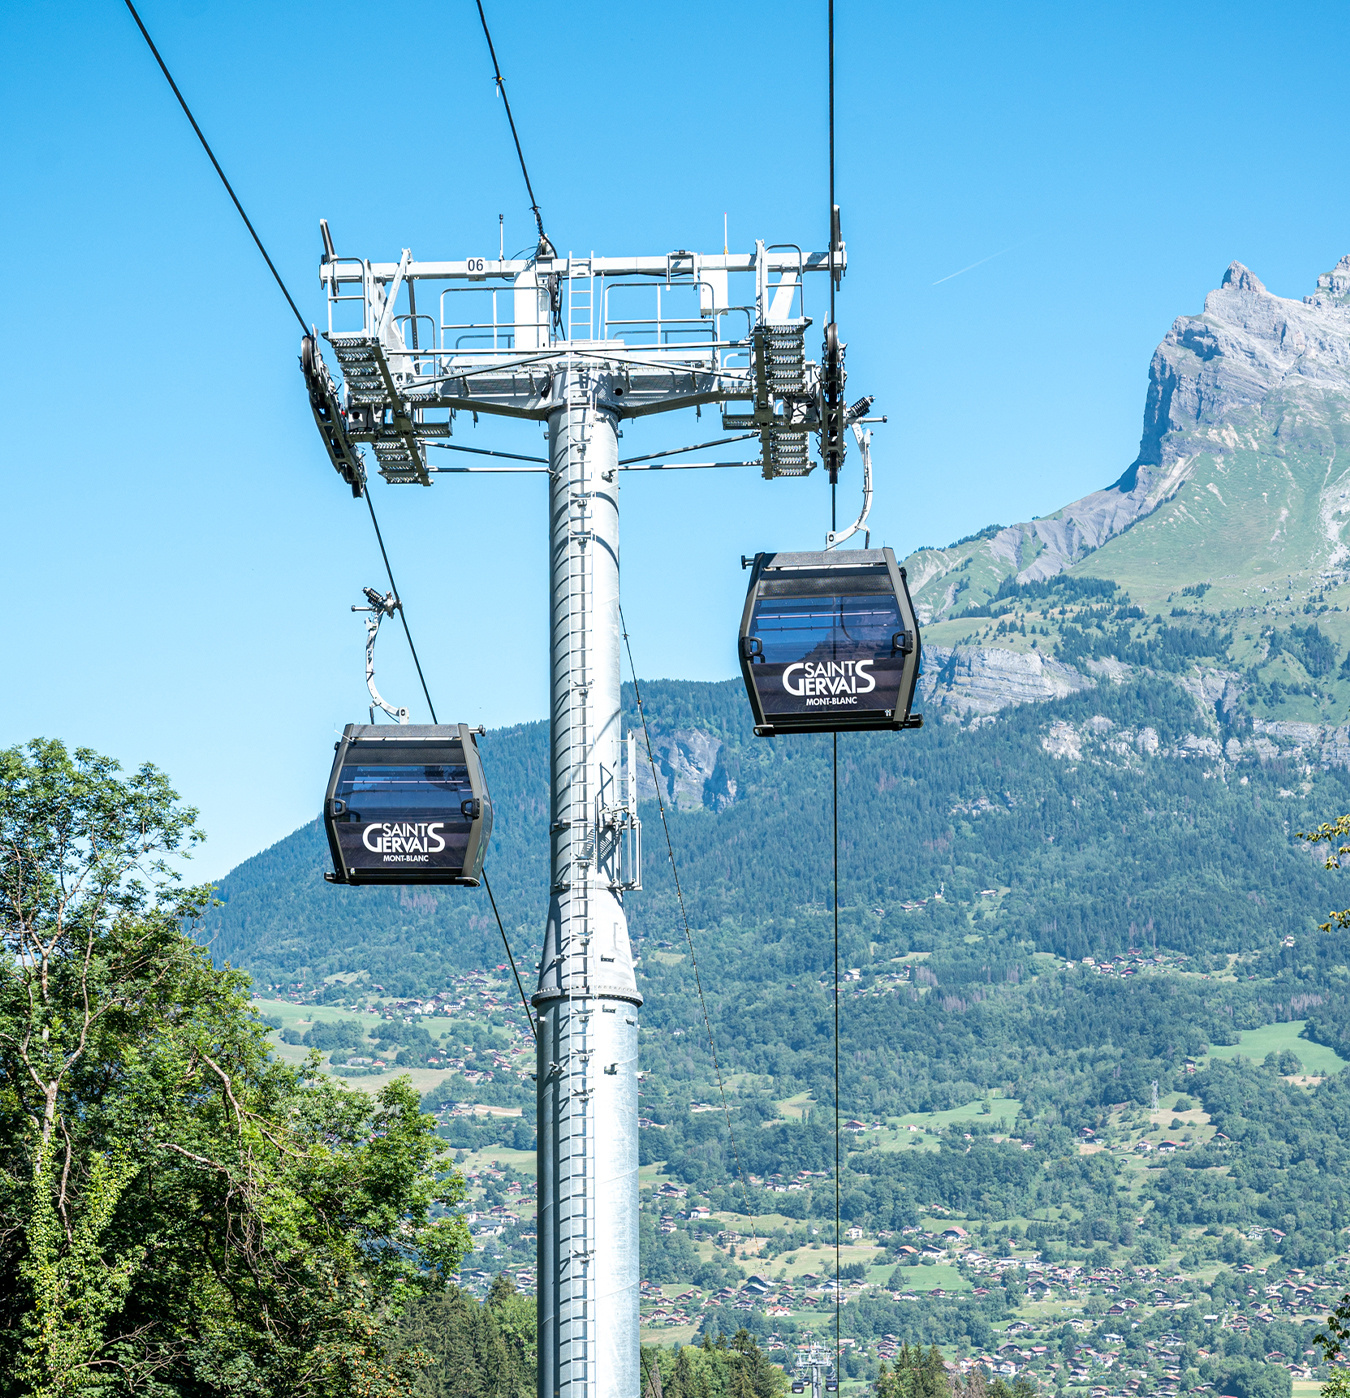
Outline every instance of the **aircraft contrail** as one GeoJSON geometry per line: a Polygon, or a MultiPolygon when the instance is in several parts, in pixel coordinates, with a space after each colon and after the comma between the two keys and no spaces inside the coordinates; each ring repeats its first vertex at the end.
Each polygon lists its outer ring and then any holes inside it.
{"type": "Polygon", "coordinates": [[[965,273],[1018,247],[1023,244],[1014,244],[975,262],[932,283],[935,286],[965,273]]]}

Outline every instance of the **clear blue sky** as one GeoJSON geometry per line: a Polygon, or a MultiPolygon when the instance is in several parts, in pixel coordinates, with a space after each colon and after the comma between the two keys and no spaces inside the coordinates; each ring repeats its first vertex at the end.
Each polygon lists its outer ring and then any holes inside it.
{"type": "MultiPolygon", "coordinates": [[[[301,390],[295,325],[122,5],[109,1],[3,9],[6,295],[3,579],[9,614],[0,744],[46,734],[168,769],[209,830],[200,871],[216,875],[314,815],[338,729],[364,713],[358,588],[382,579],[367,519],[326,464],[301,390]]],[[[852,266],[838,307],[854,393],[873,392],[892,423],[879,432],[875,534],[900,552],[1048,511],[1118,476],[1136,452],[1150,354],[1176,314],[1193,313],[1235,257],[1282,295],[1299,296],[1350,247],[1343,7],[1326,4],[875,4],[838,0],[838,188],[852,266]]],[[[327,216],[343,251],[384,259],[493,253],[503,212],[509,249],[531,241],[527,206],[472,0],[385,5],[145,0],[144,17],[305,313],[320,321],[317,219],[327,216]]],[[[725,210],[732,244],[826,239],[824,2],[655,5],[486,1],[548,231],[562,250],[661,253],[680,246],[717,251],[725,210]]],[[[487,479],[378,491],[378,503],[441,717],[498,725],[544,716],[547,655],[543,483],[487,479]]],[[[764,483],[751,472],[626,478],[625,604],[644,676],[729,677],[744,582],[738,556],[762,547],[817,546],[827,519],[824,481],[764,483]]],[[[425,719],[400,643],[388,636],[381,667],[386,692],[425,719]]],[[[625,447],[700,441],[715,417],[630,429],[625,447]]],[[[536,430],[483,423],[473,442],[537,444],[536,430]]]]}

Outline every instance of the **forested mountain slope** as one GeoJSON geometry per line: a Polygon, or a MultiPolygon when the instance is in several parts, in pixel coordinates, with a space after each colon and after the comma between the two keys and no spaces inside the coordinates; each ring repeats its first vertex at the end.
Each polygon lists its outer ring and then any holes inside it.
{"type": "MultiPolygon", "coordinates": [[[[1336,599],[1350,572],[1340,532],[1338,459],[1350,395],[1350,258],[1301,303],[1275,297],[1236,263],[1198,317],[1181,317],[1154,356],[1140,457],[1112,490],[1129,508],[1079,502],[1053,521],[990,534],[909,562],[930,622],[922,732],[840,737],[842,953],[870,994],[845,1026],[864,1073],[855,1088],[875,1110],[932,1106],[996,1086],[1065,1111],[1111,1096],[1107,1080],[1171,1074],[1226,1029],[1308,1016],[1323,1041],[1346,1045],[1343,956],[1313,929],[1347,895],[1295,833],[1345,808],[1350,747],[1350,628],[1336,599]],[[1065,973],[1062,965],[1132,949],[1185,958],[1185,970],[1260,977],[1189,990],[1186,1013],[1113,1009],[1116,990],[1065,973]]],[[[817,985],[831,949],[828,738],[754,739],[740,684],[651,683],[648,705],[676,855],[710,995],[734,1070],[755,1073],[782,1096],[822,1081],[825,1001],[817,985]]],[[[438,989],[452,973],[501,960],[495,925],[481,890],[333,888],[320,879],[328,855],[316,823],[242,865],[226,879],[206,929],[218,954],[250,969],[262,984],[335,1002],[375,987],[403,996],[438,989]]],[[[490,732],[481,744],[498,815],[488,864],[504,919],[528,976],[540,940],[546,885],[547,742],[542,723],[490,732]]],[[[680,924],[648,780],[646,888],[628,900],[645,993],[650,1062],[681,1067],[663,1081],[706,1092],[707,1056],[691,1049],[697,1018],[680,924]]]]}
{"type": "MultiPolygon", "coordinates": [[[[1341,454],[1350,395],[1350,258],[1303,303],[1274,297],[1236,263],[1198,317],[1181,317],[1155,355],[1140,456],[1117,484],[1043,521],[1000,529],[907,560],[926,620],[921,732],[840,736],[841,1111],[851,1122],[841,1189],[850,1242],[849,1373],[865,1373],[897,1338],[992,1349],[1011,1317],[1047,1343],[1017,1360],[1085,1386],[1130,1365],[1139,1395],[1216,1386],[1241,1398],[1282,1398],[1311,1338],[1306,1309],[1346,1271],[1350,1202],[1345,1063],[1350,1056],[1350,965],[1343,934],[1317,931],[1350,890],[1297,835],[1350,805],[1350,558],[1341,543],[1341,454]],[[1262,1263],[1291,1282],[1278,1300],[1233,1270],[1262,1263]]],[[[646,1309],[654,1325],[718,1330],[749,1249],[783,1294],[741,1293],[749,1325],[779,1351],[813,1325],[811,1297],[834,1212],[830,739],[755,739],[740,684],[665,681],[643,687],[662,789],[728,1097],[724,1117],[654,797],[644,778],[645,887],[627,900],[642,992],[643,1162],[663,1169],[642,1213],[646,1309]]],[[[203,934],[280,999],[376,1009],[369,1050],[436,1081],[429,1103],[519,1105],[525,1116],[485,1124],[460,1105],[445,1126],[457,1147],[529,1143],[532,1066],[495,981],[477,1022],[425,1032],[404,999],[436,991],[505,958],[483,891],[347,889],[324,884],[327,848],[316,822],[246,862],[226,877],[203,934]]],[[[541,940],[547,885],[547,733],[542,723],[489,732],[481,745],[497,816],[487,869],[527,983],[541,940]]],[[[488,1264],[527,1267],[533,1248],[525,1216],[482,1247],[488,1264]]],[[[629,691],[626,727],[641,728],[629,691]]]]}
{"type": "MultiPolygon", "coordinates": [[[[1219,721],[1169,678],[1102,685],[1051,704],[1010,708],[995,723],[934,724],[915,734],[841,736],[841,913],[844,963],[893,994],[868,998],[845,1026],[856,1052],[877,1055],[864,1090],[869,1108],[905,1110],[958,1095],[1001,1085],[1035,1097],[1038,1044],[1071,1077],[1074,1051],[1148,1031],[1094,988],[1072,1024],[1033,1006],[1019,983],[1065,960],[1109,957],[1132,947],[1189,957],[1192,970],[1226,967],[1225,953],[1251,954],[1271,969],[1314,954],[1314,925],[1339,896],[1334,879],[1292,834],[1348,802],[1347,778],[1272,751],[1226,750],[1219,721]],[[928,1047],[916,1057],[886,1052],[912,1033],[928,1047]],[[917,953],[933,993],[906,979],[917,953]],[[994,1016],[997,1037],[960,1028],[994,1016]]],[[[739,686],[659,682],[645,695],[667,786],[683,793],[670,824],[699,955],[735,1068],[780,1078],[781,1095],[815,1082],[824,1065],[826,1001],[817,984],[831,959],[829,739],[754,739],[739,686]]],[[[322,882],[328,851],[315,824],[242,865],[227,878],[206,928],[217,954],[249,968],[264,986],[315,985],[336,973],[364,973],[357,987],[331,984],[320,994],[336,1002],[376,983],[399,996],[440,988],[451,972],[501,961],[499,937],[482,891],[348,889],[322,882]]],[[[526,968],[534,962],[545,910],[545,744],[542,724],[489,734],[482,744],[498,813],[489,868],[508,929],[526,968]]],[[[648,831],[645,889],[628,900],[652,1030],[698,1027],[681,930],[654,802],[642,803],[648,831]]],[[[1222,1008],[1159,1012],[1169,1041],[1136,1053],[1139,1074],[1178,1065],[1235,1021],[1249,1026],[1277,1016],[1275,991],[1233,989],[1222,1008]]],[[[1101,1096],[1086,1079],[1073,1096],[1101,1096]]],[[[705,1074],[689,1064],[692,1092],[705,1074]]]]}

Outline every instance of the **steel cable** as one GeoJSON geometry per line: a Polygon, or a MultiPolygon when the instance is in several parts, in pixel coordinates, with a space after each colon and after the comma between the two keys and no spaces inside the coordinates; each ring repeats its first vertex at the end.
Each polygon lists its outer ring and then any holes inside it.
{"type": "Polygon", "coordinates": [[[531,202],[530,206],[536,222],[541,248],[548,246],[551,255],[552,247],[545,233],[541,212],[534,193],[497,57],[481,0],[477,0],[477,7],[493,65],[496,85],[503,102],[522,173],[531,202]]]}
{"type": "MultiPolygon", "coordinates": [[[[131,0],[123,0],[172,90],[278,286],[305,334],[309,334],[310,330],[247,214],[154,42],[131,0]]],[[[363,482],[363,492],[391,588],[433,723],[438,722],[434,707],[411,633],[372,501],[368,482],[363,482]]],[[[508,956],[532,1035],[538,1040],[533,1018],[517,969],[514,956],[485,872],[483,880],[508,956]]]]}
{"type": "Polygon", "coordinates": [[[374,510],[368,480],[364,484],[363,492],[368,508],[399,615],[412,655],[424,695],[430,711],[433,724],[438,722],[435,710],[410,631],[400,595],[396,585],[388,555],[374,510]]]}
{"type": "Polygon", "coordinates": [[[748,1184],[742,1165],[732,1121],[723,1077],[703,988],[688,916],[680,881],[654,757],[654,752],[631,649],[631,644],[621,606],[619,610],[621,629],[634,686],[636,703],[642,723],[645,742],[676,892],[703,1018],[737,1170],[748,1203],[748,1184]]]}
{"type": "MultiPolygon", "coordinates": [[[[834,68],[834,0],[827,0],[828,8],[827,30],[828,62],[828,161],[829,187],[829,240],[831,264],[829,277],[830,323],[835,324],[835,303],[837,279],[834,268],[835,154],[835,91],[834,68]]],[[[831,479],[831,534],[837,532],[837,480],[831,479]]]]}
{"type": "MultiPolygon", "coordinates": [[[[835,1265],[834,1307],[835,1315],[835,1375],[838,1382],[841,1359],[841,1211],[840,1046],[839,863],[838,780],[838,735],[836,731],[832,736],[832,806],[833,840],[832,889],[833,897],[834,1053],[835,1265]]],[[[831,267],[830,272],[830,323],[835,324],[836,277],[833,264],[835,253],[835,99],[834,0],[827,0],[828,138],[829,218],[831,267]]],[[[837,531],[837,483],[831,480],[831,534],[837,531]]]]}
{"type": "Polygon", "coordinates": [[[834,955],[834,1105],[835,1209],[835,1369],[838,1378],[841,1353],[840,1331],[841,1311],[840,1285],[841,1281],[841,1259],[840,1088],[840,1034],[839,869],[838,772],[838,735],[836,731],[832,736],[833,902],[834,955]]]}
{"type": "MultiPolygon", "coordinates": [[[[305,334],[311,334],[311,329],[302,315],[192,112],[131,0],[123,0],[165,78],[178,101],[272,275],[305,334]]],[[[363,482],[363,491],[393,594],[433,722],[437,722],[434,708],[411,634],[370,495],[368,482],[363,482]]]]}
{"type": "Polygon", "coordinates": [[[131,0],[123,0],[157,63],[189,121],[192,127],[281,291],[304,332],[309,334],[309,328],[235,192],[131,0]]]}
{"type": "Polygon", "coordinates": [[[483,873],[483,883],[494,913],[525,1012],[532,1036],[538,1043],[538,1037],[533,1016],[516,964],[515,960],[485,869],[483,873]]]}

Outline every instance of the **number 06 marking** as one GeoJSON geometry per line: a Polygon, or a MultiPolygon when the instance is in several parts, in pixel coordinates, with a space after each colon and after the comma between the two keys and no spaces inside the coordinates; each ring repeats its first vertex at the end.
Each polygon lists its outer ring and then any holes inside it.
{"type": "Polygon", "coordinates": [[[469,275],[480,275],[485,274],[486,268],[486,260],[483,258],[468,258],[466,264],[469,275]]]}

